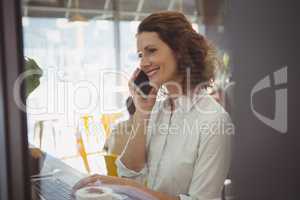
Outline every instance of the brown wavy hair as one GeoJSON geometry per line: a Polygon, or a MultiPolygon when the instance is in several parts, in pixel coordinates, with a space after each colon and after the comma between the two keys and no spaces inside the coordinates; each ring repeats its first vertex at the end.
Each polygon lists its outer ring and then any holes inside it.
{"type": "Polygon", "coordinates": [[[194,30],[191,24],[182,13],[175,11],[165,11],[154,13],[145,18],[138,26],[138,34],[144,32],[155,32],[159,35],[160,39],[166,43],[173,51],[177,60],[177,65],[179,72],[184,76],[183,85],[183,90],[185,94],[187,90],[187,71],[190,70],[190,86],[193,88],[200,84],[205,87],[214,79],[214,73],[219,61],[216,51],[212,44],[209,43],[208,40],[194,30]]]}

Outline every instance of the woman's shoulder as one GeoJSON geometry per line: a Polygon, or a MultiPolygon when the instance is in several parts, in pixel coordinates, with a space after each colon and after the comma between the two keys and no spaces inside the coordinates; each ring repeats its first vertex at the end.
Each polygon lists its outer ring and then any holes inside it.
{"type": "Polygon", "coordinates": [[[196,118],[201,118],[206,120],[206,121],[210,120],[209,121],[219,120],[217,119],[223,118],[230,121],[230,117],[229,115],[222,105],[213,98],[210,94],[206,93],[202,94],[201,94],[195,102],[192,108],[192,112],[197,116],[199,116],[196,118]]]}

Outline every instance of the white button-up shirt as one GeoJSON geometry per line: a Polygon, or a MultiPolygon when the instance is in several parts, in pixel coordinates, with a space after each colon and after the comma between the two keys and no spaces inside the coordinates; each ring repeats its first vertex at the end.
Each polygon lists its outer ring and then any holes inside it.
{"type": "Polygon", "coordinates": [[[222,188],[228,172],[230,163],[231,137],[234,133],[234,128],[229,116],[223,108],[209,95],[204,92],[202,92],[192,98],[185,96],[180,97],[175,100],[175,110],[171,115],[170,108],[170,102],[168,99],[156,102],[152,111],[147,131],[147,162],[144,167],[140,172],[136,172],[127,168],[118,158],[116,162],[119,176],[123,177],[132,178],[142,182],[146,180],[148,187],[154,190],[162,192],[172,196],[179,196],[181,200],[205,200],[220,199],[222,188]]]}

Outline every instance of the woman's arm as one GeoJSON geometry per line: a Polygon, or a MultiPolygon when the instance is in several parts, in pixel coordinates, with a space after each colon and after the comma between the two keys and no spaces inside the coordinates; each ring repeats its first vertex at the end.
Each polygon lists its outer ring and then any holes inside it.
{"type": "Polygon", "coordinates": [[[222,189],[224,185],[225,180],[229,170],[231,157],[231,140],[234,133],[234,127],[227,113],[219,113],[211,120],[204,122],[207,128],[208,126],[210,131],[202,134],[198,151],[198,156],[195,162],[194,168],[193,175],[187,195],[182,193],[179,197],[183,200],[200,199],[205,199],[209,200],[216,199],[220,199],[222,189]],[[217,124],[222,124],[218,127],[224,127],[222,128],[214,128],[217,124]]]}
{"type": "Polygon", "coordinates": [[[141,170],[145,166],[146,160],[146,132],[151,112],[156,100],[157,90],[153,87],[149,94],[148,94],[147,98],[143,98],[138,92],[134,84],[134,80],[140,71],[138,68],[134,73],[129,83],[129,87],[136,109],[136,111],[133,117],[132,131],[125,148],[123,152],[120,157],[120,160],[127,168],[137,172],[141,170]]]}
{"type": "Polygon", "coordinates": [[[120,161],[128,168],[134,171],[139,171],[144,167],[146,160],[146,133],[148,117],[144,116],[142,116],[138,113],[136,113],[133,117],[132,129],[131,134],[129,138],[122,154],[121,153],[120,161]]]}

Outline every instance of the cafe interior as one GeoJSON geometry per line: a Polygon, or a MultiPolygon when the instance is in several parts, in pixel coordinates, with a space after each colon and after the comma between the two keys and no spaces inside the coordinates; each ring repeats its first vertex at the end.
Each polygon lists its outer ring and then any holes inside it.
{"type": "MultiPolygon", "coordinates": [[[[238,68],[237,61],[233,61],[233,54],[234,50],[230,41],[242,39],[233,35],[228,36],[228,32],[236,29],[231,29],[228,20],[233,12],[230,0],[21,0],[19,4],[21,32],[20,49],[24,58],[23,63],[25,85],[23,102],[16,103],[25,115],[26,140],[21,143],[29,147],[25,152],[29,155],[27,171],[25,174],[31,179],[31,187],[39,190],[39,194],[30,193],[31,198],[42,199],[65,199],[54,195],[56,189],[49,190],[53,185],[34,184],[32,180],[41,180],[45,177],[60,177],[64,182],[56,182],[54,187],[70,188],[83,177],[96,174],[118,177],[118,171],[115,162],[120,153],[109,150],[108,138],[117,126],[129,119],[131,114],[126,103],[131,94],[128,87],[128,83],[134,71],[139,65],[139,59],[136,46],[137,28],[141,21],[151,14],[160,11],[178,11],[184,14],[191,23],[194,30],[205,37],[216,46],[221,65],[216,70],[216,76],[214,80],[205,90],[221,105],[231,118],[234,124],[246,119],[241,116],[242,109],[234,113],[236,106],[241,106],[243,100],[239,100],[235,103],[233,90],[236,86],[236,82],[243,81],[248,84],[246,76],[239,76],[245,69],[238,68]],[[26,77],[26,71],[34,72],[26,77]]],[[[231,167],[221,190],[220,199],[224,200],[241,199],[263,199],[264,195],[251,196],[250,192],[243,198],[239,198],[237,194],[247,190],[234,184],[246,180],[233,178],[246,172],[246,168],[233,172],[231,167]]],[[[236,91],[244,98],[250,96],[245,89],[238,85],[236,91]]],[[[7,193],[7,199],[27,198],[18,194],[7,193]]],[[[251,187],[260,181],[253,178],[251,187]]],[[[236,147],[243,149],[247,145],[236,147]]],[[[2,188],[0,194],[6,194],[2,188]]],[[[245,113],[251,112],[250,107],[245,113]]],[[[238,137],[237,141],[245,141],[241,139],[238,137]]],[[[237,155],[240,159],[243,155],[237,155]]],[[[239,167],[243,165],[234,164],[239,167]]]]}

